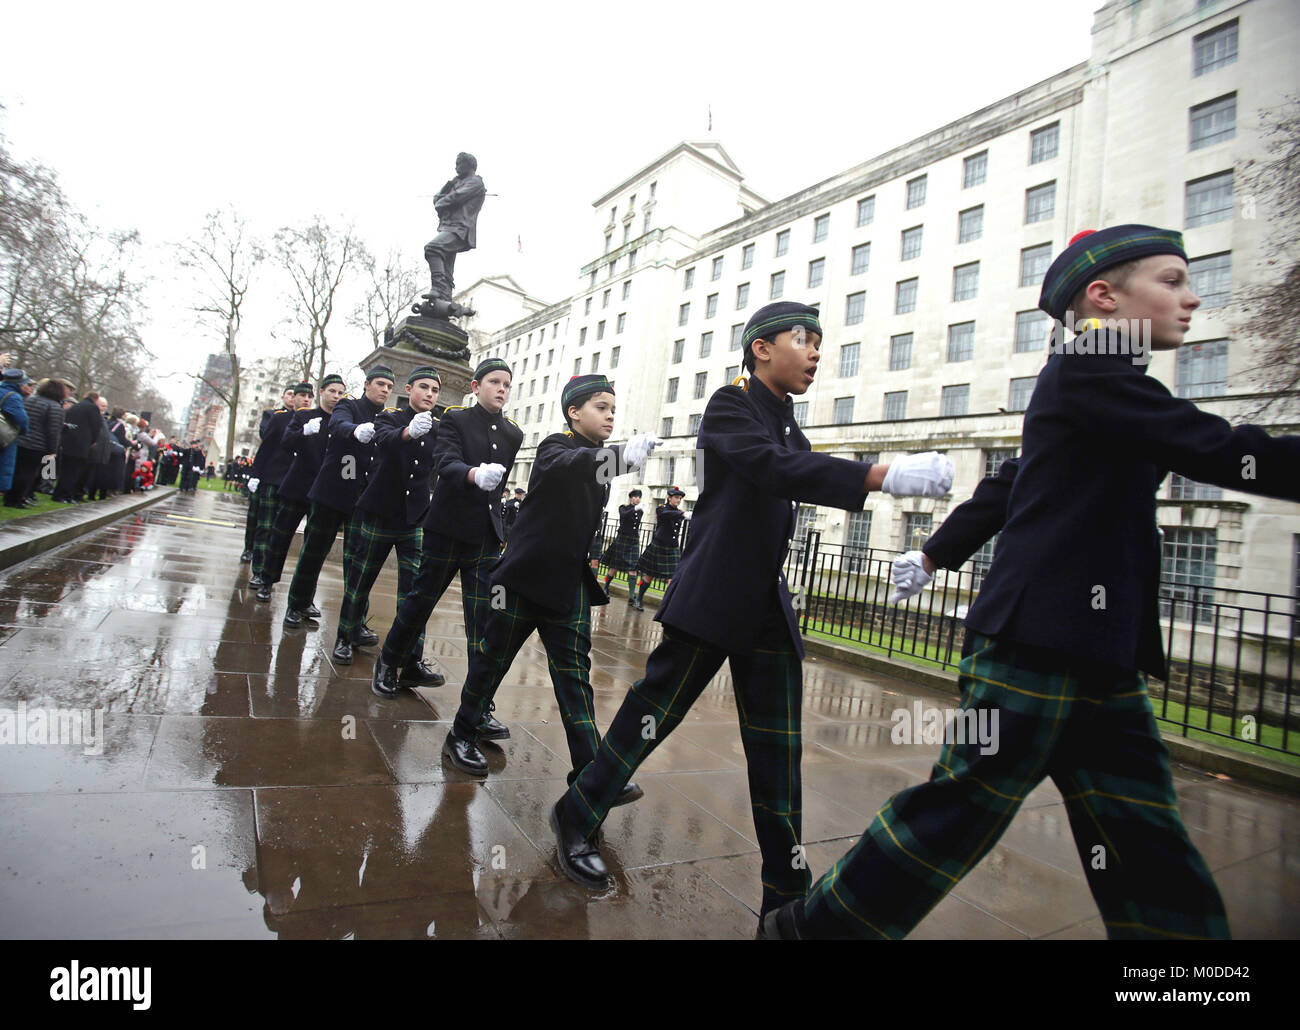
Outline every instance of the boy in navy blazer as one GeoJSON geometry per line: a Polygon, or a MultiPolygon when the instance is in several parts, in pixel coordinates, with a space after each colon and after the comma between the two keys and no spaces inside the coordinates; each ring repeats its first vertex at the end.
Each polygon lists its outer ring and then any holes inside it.
{"type": "Polygon", "coordinates": [[[684,555],[655,617],[664,624],[663,642],[649,657],[645,677],[633,686],[610,726],[593,761],[586,765],[550,813],[561,866],[573,880],[595,890],[605,888],[609,877],[596,843],[596,833],[632,772],[677,725],[725,661],[729,661],[739,711],[756,831],[762,854],[763,912],[804,894],[811,880],[801,856],[800,720],[803,649],[788,588],[781,570],[799,501],[860,511],[870,489],[903,495],[943,496],[951,486],[951,463],[939,454],[913,455],[891,465],[873,465],[814,453],[795,420],[791,396],[807,392],[818,367],[821,330],[816,308],[781,301],[758,310],[743,332],[745,366],[753,374],[747,386],[727,385],[713,394],[702,419],[697,444],[703,455],[701,486],[684,555]]]}
{"type": "MultiPolygon", "coordinates": [[[[897,794],[882,806],[861,840],[802,898],[770,914],[762,927],[766,937],[902,938],[994,846],[1027,794],[1048,775],[1062,791],[1085,874],[1110,938],[1175,939],[1228,937],[1225,909],[1205,863],[1181,824],[1168,761],[1147,694],[1144,674],[1167,675],[1158,619],[1159,546],[1155,493],[1170,469],[1193,479],[1261,495],[1300,501],[1300,436],[1271,437],[1254,425],[1235,426],[1172,394],[1148,372],[1147,348],[1174,349],[1183,342],[1199,300],[1191,289],[1181,234],[1149,226],[1123,225],[1075,237],[1045,275],[1039,306],[1063,328],[1084,330],[1069,340],[1059,332],[1026,411],[1021,454],[1005,495],[1005,521],[991,568],[969,613],[960,680],[965,712],[990,711],[999,729],[993,748],[964,734],[946,744],[928,782],[897,794]]],[[[1003,487],[997,485],[963,541],[948,541],[954,555],[991,533],[1003,487]]]]}

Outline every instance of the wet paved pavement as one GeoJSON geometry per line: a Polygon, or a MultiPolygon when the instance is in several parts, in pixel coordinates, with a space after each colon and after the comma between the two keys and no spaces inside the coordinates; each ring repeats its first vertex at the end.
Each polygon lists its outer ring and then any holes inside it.
{"type": "MultiPolygon", "coordinates": [[[[368,691],[374,650],[360,651],[353,665],[334,667],[329,656],[341,593],[339,565],[328,563],[315,601],[325,614],[318,629],[282,629],[288,574],[269,605],[256,602],[239,562],[244,506],[236,496],[204,492],[174,498],[0,575],[0,708],[27,713],[27,743],[0,745],[0,935],[7,937],[562,938],[753,937],[760,898],[759,867],[735,711],[725,670],[637,775],[647,797],[610,815],[602,846],[616,883],[606,895],[594,896],[566,880],[556,864],[546,813],[563,788],[569,761],[541,647],[534,636],[498,695],[498,716],[511,727],[513,739],[485,747],[492,773],[481,783],[443,766],[439,755],[467,666],[458,587],[448,592],[430,622],[426,655],[438,659],[449,684],[384,702],[368,691]],[[86,745],[32,741],[35,711],[102,710],[103,746],[86,745]]],[[[905,683],[819,659],[805,663],[804,827],[810,867],[817,876],[857,838],[883,799],[926,776],[938,746],[891,744],[891,712],[916,700],[943,707],[950,703],[905,683]]],[[[922,938],[1098,938],[1104,936],[1056,789],[1048,782],[1033,793],[998,846],[915,931],[922,938]]],[[[1300,802],[1176,768],[1182,813],[1224,896],[1235,937],[1300,937],[1300,802]]],[[[659,636],[660,626],[619,599],[594,614],[593,680],[599,721],[606,726],[659,636]]],[[[371,595],[372,626],[383,635],[392,618],[396,576],[387,569],[371,595]]]]}

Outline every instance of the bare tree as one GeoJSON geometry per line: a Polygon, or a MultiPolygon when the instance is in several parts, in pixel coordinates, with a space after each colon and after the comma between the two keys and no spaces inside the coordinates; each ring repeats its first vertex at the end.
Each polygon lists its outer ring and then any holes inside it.
{"type": "Polygon", "coordinates": [[[292,297],[296,318],[301,331],[301,341],[295,341],[304,353],[304,369],[309,379],[314,365],[320,378],[324,378],[328,356],[328,327],[333,315],[339,288],[358,263],[369,259],[365,248],[351,224],[339,234],[318,216],[308,226],[300,228],[284,227],[275,234],[275,247],[278,261],[289,274],[293,284],[292,297]]]}
{"type": "Polygon", "coordinates": [[[1254,421],[1267,414],[1289,421],[1300,412],[1300,333],[1293,315],[1300,301],[1300,97],[1290,93],[1278,107],[1260,110],[1260,136],[1266,156],[1246,163],[1237,176],[1243,218],[1266,218],[1268,231],[1261,249],[1266,279],[1237,292],[1237,325],[1247,335],[1260,341],[1255,350],[1256,364],[1246,372],[1248,380],[1267,395],[1244,416],[1254,421]]]}
{"type": "Polygon", "coordinates": [[[238,352],[238,336],[242,321],[242,308],[256,267],[266,257],[262,246],[249,232],[246,221],[236,212],[226,208],[208,214],[203,228],[195,237],[179,245],[181,265],[191,270],[198,285],[198,299],[192,308],[214,336],[220,335],[228,362],[228,377],[208,374],[210,365],[202,374],[194,376],[212,389],[227,404],[228,412],[225,455],[233,454],[241,387],[241,365],[238,352]]]}
{"type": "Polygon", "coordinates": [[[414,263],[406,263],[400,251],[391,249],[381,269],[379,262],[367,253],[362,263],[370,284],[364,299],[350,316],[349,325],[369,331],[374,347],[378,348],[383,342],[386,333],[420,294],[423,269],[414,263]]]}

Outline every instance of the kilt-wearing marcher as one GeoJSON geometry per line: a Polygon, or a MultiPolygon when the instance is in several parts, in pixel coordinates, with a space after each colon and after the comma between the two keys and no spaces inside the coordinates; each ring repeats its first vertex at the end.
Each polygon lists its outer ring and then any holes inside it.
{"type": "MultiPolygon", "coordinates": [[[[983,506],[961,531],[972,535],[927,550],[936,560],[977,547],[995,528],[998,496],[1006,496],[1005,520],[992,565],[966,620],[967,639],[960,671],[962,710],[997,718],[996,751],[971,742],[946,744],[927,782],[900,792],[883,805],[857,845],[814,885],[806,898],[774,913],[763,927],[771,936],[893,938],[905,936],[997,842],[1025,797],[1049,775],[1063,795],[1085,874],[1110,938],[1188,939],[1228,937],[1224,906],[1207,867],[1181,825],[1167,753],[1153,717],[1143,674],[1167,677],[1158,613],[1160,551],[1154,495],[1168,472],[1250,493],[1300,501],[1300,435],[1271,438],[1255,425],[1232,425],[1171,394],[1127,346],[1111,351],[1107,330],[1088,329],[1049,356],[1025,413],[1021,456],[1006,485],[991,484],[983,506]]],[[[1166,261],[1130,272],[1138,286],[1158,268],[1162,277],[1158,290],[1130,294],[1130,316],[1151,298],[1189,315],[1198,302],[1186,284],[1186,260],[1179,234],[1141,226],[1120,226],[1070,242],[1045,275],[1039,306],[1060,323],[1071,300],[1112,265],[1165,255],[1166,261]]],[[[1160,328],[1167,348],[1183,338],[1160,328]]]]}
{"type": "MultiPolygon", "coordinates": [[[[583,768],[551,812],[561,866],[572,879],[596,890],[608,885],[608,874],[594,840],[621,789],[641,763],[673,730],[724,663],[729,662],[748,770],[752,813],[762,857],[763,913],[803,894],[811,880],[802,855],[801,725],[802,661],[804,651],[782,567],[799,501],[857,511],[864,507],[871,465],[813,452],[796,421],[788,384],[779,397],[759,375],[772,375],[766,363],[745,386],[725,386],[712,395],[702,418],[697,445],[702,454],[702,490],[693,513],[692,528],[681,562],[654,617],[664,624],[663,641],[648,658],[645,676],[634,684],[606,732],[594,760],[583,768]]],[[[786,302],[759,309],[745,329],[746,367],[754,342],[783,338],[780,353],[787,369],[798,361],[800,380],[817,357],[801,358],[791,342],[796,324],[821,337],[815,309],[786,302]]]]}
{"type": "Polygon", "coordinates": [[[252,563],[253,586],[260,586],[268,557],[271,536],[277,511],[277,492],[292,460],[293,452],[283,447],[284,437],[294,418],[295,410],[281,407],[273,412],[255,458],[253,475],[258,481],[257,493],[260,498],[258,506],[258,520],[254,535],[254,553],[252,563]]]}
{"type": "MultiPolygon", "coordinates": [[[[353,557],[357,549],[355,507],[368,482],[369,471],[374,461],[374,439],[362,444],[356,437],[357,427],[374,423],[384,407],[364,396],[345,397],[337,403],[323,431],[328,437],[319,471],[308,493],[311,504],[293,578],[286,603],[291,611],[305,611],[311,606],[321,571],[339,533],[343,534],[342,568],[345,586],[350,579],[353,557]]],[[[393,374],[387,367],[377,366],[368,372],[366,381],[381,376],[392,380],[393,374]]],[[[362,599],[359,624],[364,628],[368,600],[362,599]]]]}
{"type": "MultiPolygon", "coordinates": [[[[248,503],[246,515],[244,538],[244,549],[240,561],[246,563],[253,561],[256,530],[259,518],[260,498],[257,492],[250,490],[248,494],[248,503]]],[[[259,425],[259,441],[264,439],[272,416],[278,408],[263,409],[259,425]]],[[[257,478],[257,462],[255,457],[247,466],[243,480],[245,487],[249,486],[249,481],[257,478]]],[[[173,471],[179,467],[179,459],[175,458],[176,464],[172,465],[170,461],[164,467],[165,473],[169,468],[173,471]]],[[[174,457],[174,452],[169,449],[168,454],[169,458],[174,457]]],[[[168,479],[163,485],[168,485],[172,479],[168,479]]]]}
{"type": "MultiPolygon", "coordinates": [[[[425,522],[419,571],[414,588],[400,606],[376,667],[376,693],[383,692],[381,681],[386,670],[402,670],[420,659],[414,648],[429,618],[454,576],[459,573],[468,654],[479,652],[490,605],[488,571],[500,556],[505,537],[500,494],[495,481],[487,492],[467,478],[471,470],[486,465],[498,465],[504,468],[496,482],[508,475],[524,435],[504,414],[492,414],[478,402],[468,407],[449,408],[441,415],[433,455],[436,482],[425,522]]],[[[475,370],[475,382],[497,370],[510,372],[504,362],[484,362],[475,370]]]]}
{"type": "Polygon", "coordinates": [[[639,490],[629,493],[629,503],[619,506],[619,524],[615,535],[600,555],[600,561],[609,570],[606,575],[604,585],[607,592],[615,573],[626,573],[628,580],[628,604],[641,610],[637,590],[637,569],[640,556],[640,529],[643,513],[639,503],[641,495],[639,490]]]}
{"type": "MultiPolygon", "coordinates": [[[[262,572],[263,585],[259,590],[259,599],[269,600],[271,587],[280,580],[288,553],[299,525],[310,510],[309,492],[320,470],[327,442],[326,426],[332,413],[319,405],[295,412],[285,432],[281,446],[291,453],[290,465],[276,493],[277,511],[268,548],[267,560],[262,572]]],[[[330,375],[322,379],[320,386],[322,393],[330,386],[344,383],[339,375],[330,375]]],[[[303,611],[320,614],[310,603],[303,611]]],[[[300,620],[288,622],[291,627],[302,624],[300,620]]]]}
{"type": "MultiPolygon", "coordinates": [[[[504,606],[489,612],[482,647],[471,652],[459,709],[443,751],[457,768],[475,775],[486,775],[486,762],[475,746],[492,708],[494,697],[522,645],[536,630],[547,653],[549,670],[572,761],[570,780],[593,758],[600,743],[590,679],[590,608],[609,603],[591,565],[592,540],[610,492],[609,470],[622,468],[624,446],[604,447],[572,429],[546,437],[538,446],[528,485],[528,494],[507,547],[490,574],[492,587],[504,587],[504,606]]],[[[613,394],[613,387],[603,375],[589,375],[572,378],[561,395],[562,413],[598,394],[613,394]]],[[[629,802],[642,795],[635,787],[621,799],[629,802]]]]}
{"type": "MultiPolygon", "coordinates": [[[[641,554],[635,567],[648,579],[658,578],[669,580],[675,575],[681,559],[680,540],[681,531],[685,518],[685,511],[666,503],[657,507],[655,529],[650,543],[641,554]]],[[[670,492],[671,497],[676,491],[675,486],[670,492]]]]}
{"type": "MultiPolygon", "coordinates": [[[[437,398],[437,388],[424,395],[428,406],[385,409],[375,420],[374,459],[366,487],[358,501],[353,528],[355,547],[339,621],[335,660],[345,664],[350,658],[344,646],[357,635],[369,593],[391,551],[396,550],[398,563],[397,609],[401,609],[413,590],[421,564],[424,519],[428,513],[438,422],[431,414],[437,398]]],[[[440,686],[445,678],[423,665],[423,626],[411,646],[406,684],[440,686]]],[[[407,386],[420,383],[441,385],[437,370],[425,365],[412,371],[407,386]]]]}

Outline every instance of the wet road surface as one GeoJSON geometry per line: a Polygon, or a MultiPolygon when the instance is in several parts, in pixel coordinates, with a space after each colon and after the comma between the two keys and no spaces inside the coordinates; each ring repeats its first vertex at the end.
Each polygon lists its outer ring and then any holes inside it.
{"type": "MultiPolygon", "coordinates": [[[[546,813],[564,788],[568,755],[540,643],[526,644],[497,698],[497,716],[511,728],[512,739],[484,746],[492,771],[481,783],[442,764],[440,753],[467,669],[459,587],[449,590],[429,622],[426,650],[449,684],[382,701],[368,690],[375,649],[359,649],[351,666],[334,666],[330,656],[342,590],[336,547],[315,597],[324,614],[317,628],[281,628],[297,542],[271,604],[257,603],[240,564],[244,503],[237,495],[203,492],[173,498],[0,575],[0,709],[27,716],[25,740],[0,744],[0,935],[7,937],[308,938],[752,938],[762,889],[736,714],[725,667],[682,724],[636,775],[647,797],[611,813],[601,836],[615,886],[596,896],[567,881],[556,864],[546,813]]],[[[938,746],[891,743],[891,712],[916,700],[941,708],[951,703],[894,679],[820,660],[805,663],[803,823],[814,877],[851,846],[886,797],[927,777],[938,746]]],[[[916,929],[919,938],[1103,938],[1058,791],[1048,781],[1032,794],[997,847],[916,929]]],[[[1225,897],[1234,937],[1300,937],[1300,802],[1175,767],[1183,817],[1225,897]]],[[[618,598],[593,614],[593,682],[599,723],[606,726],[661,635],[659,625],[618,598]]],[[[371,625],[383,637],[393,617],[396,577],[391,561],[371,596],[371,625]]]]}

